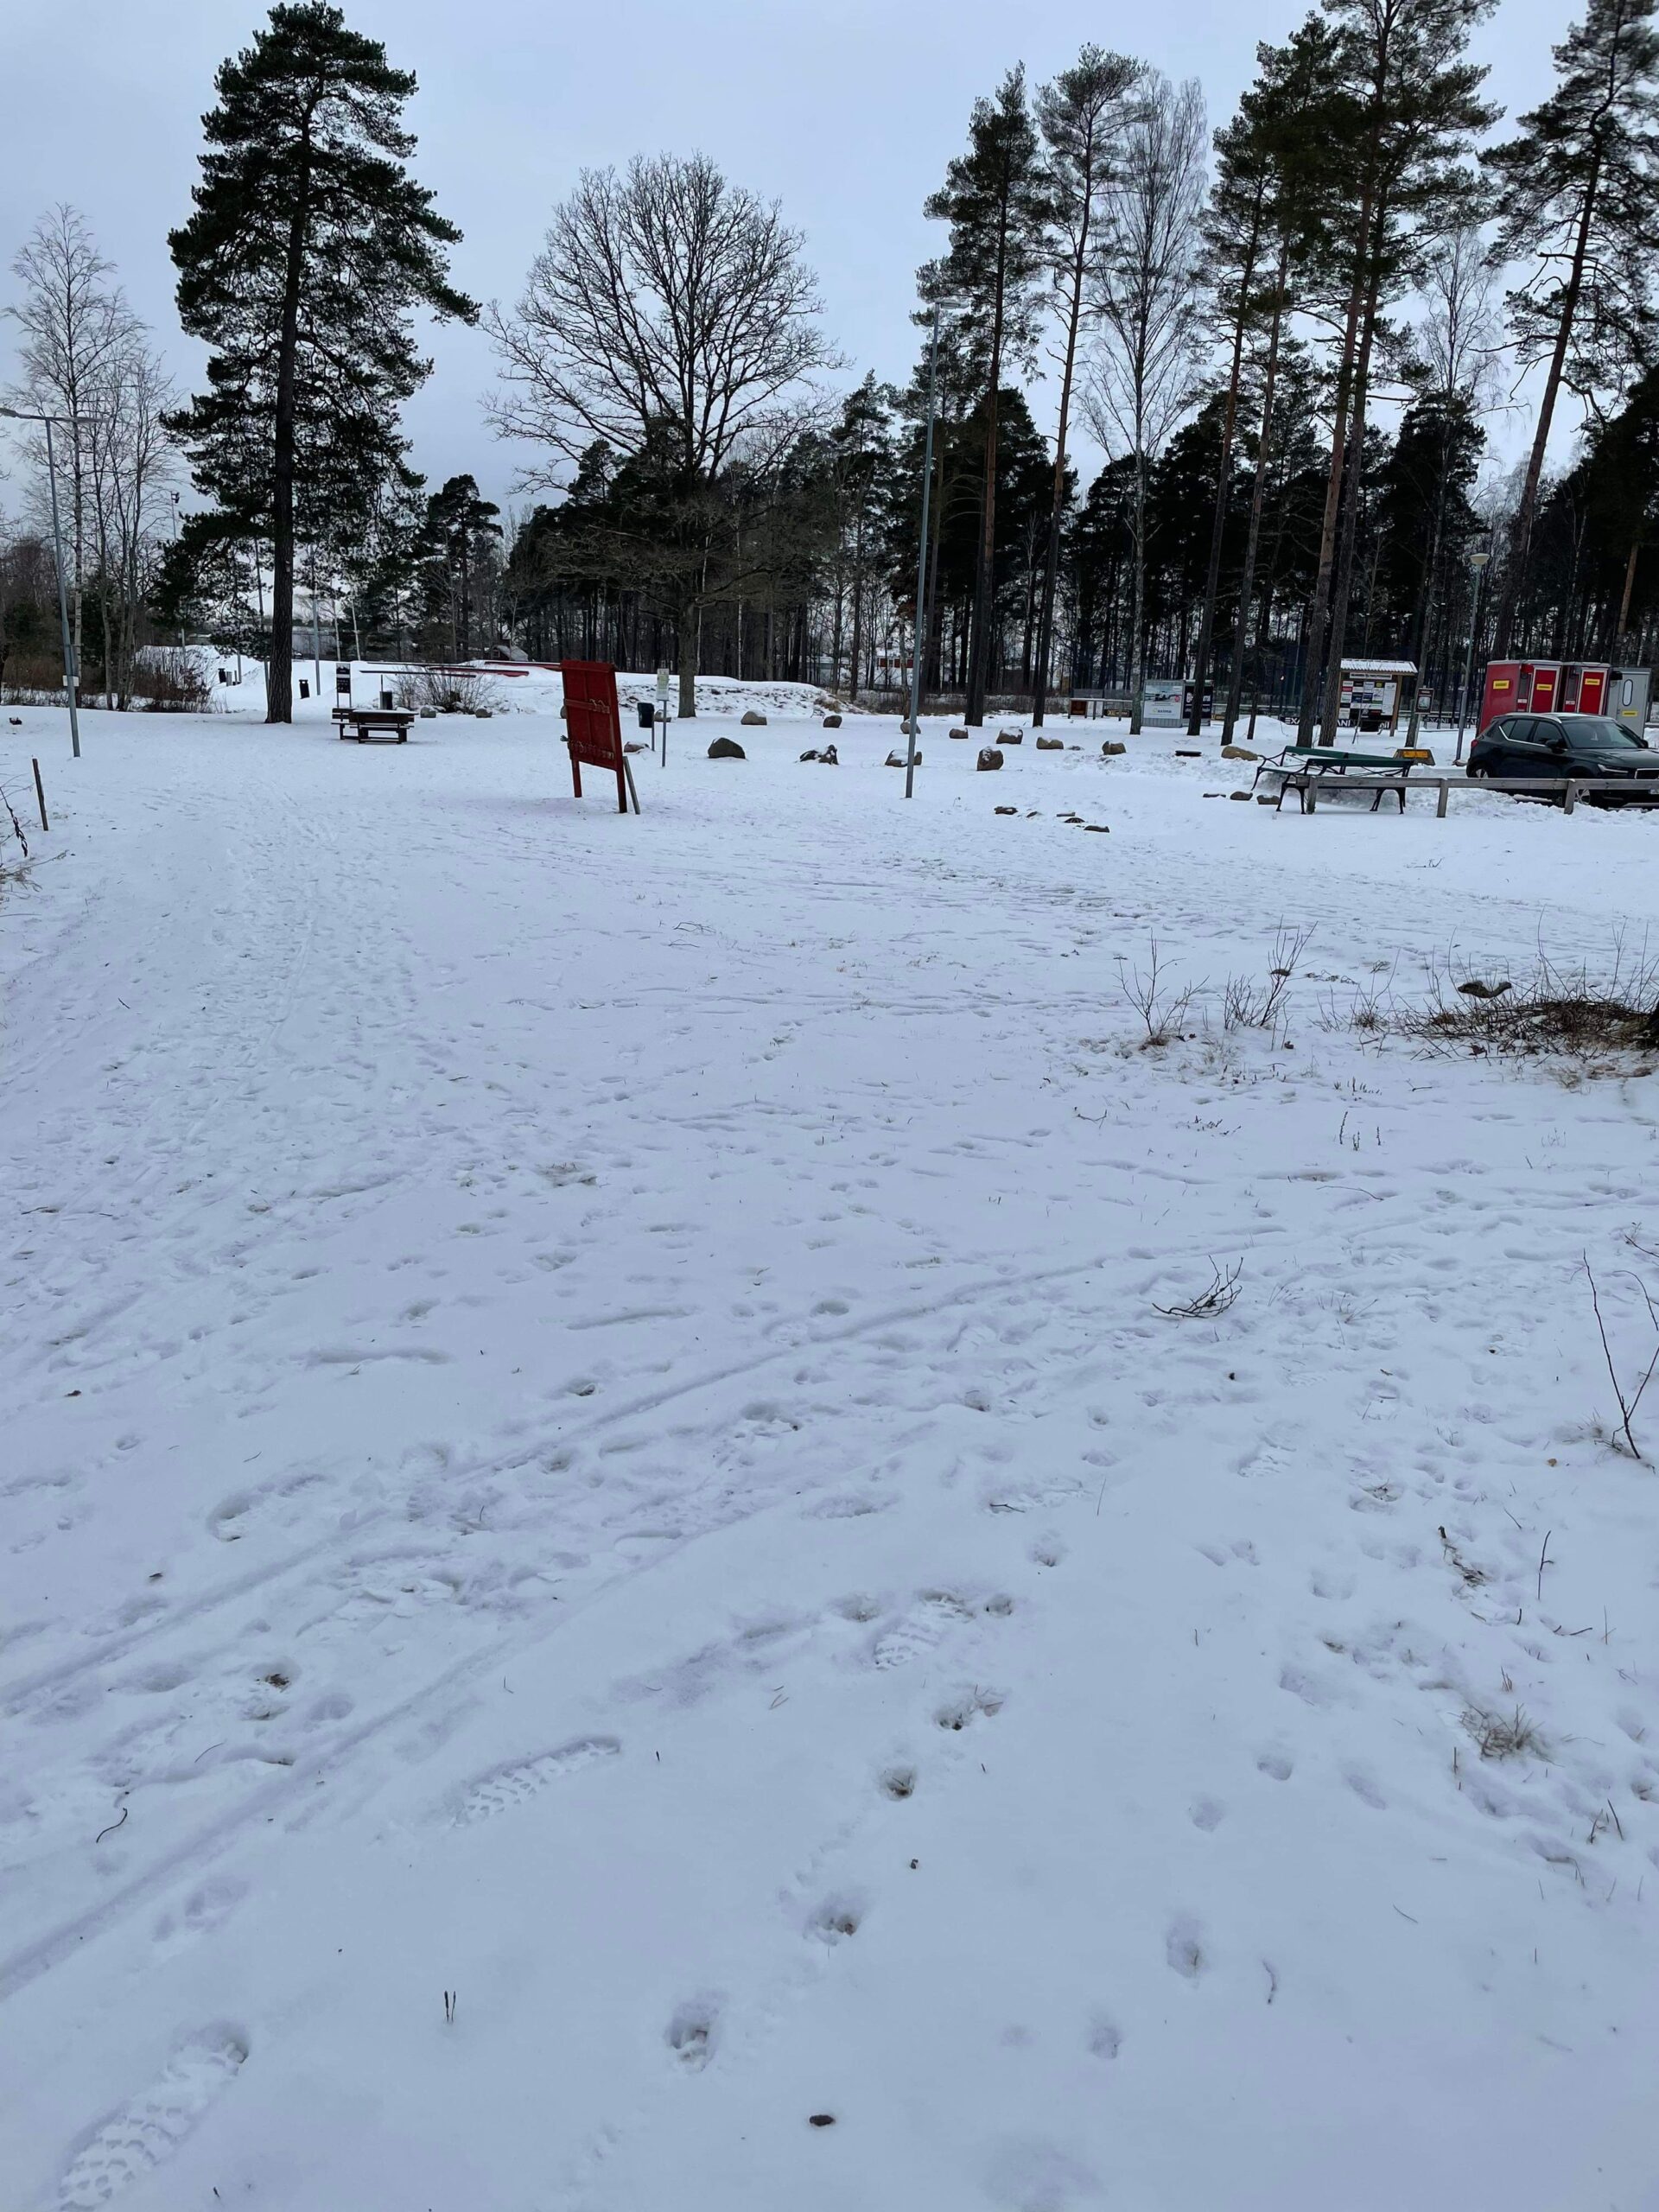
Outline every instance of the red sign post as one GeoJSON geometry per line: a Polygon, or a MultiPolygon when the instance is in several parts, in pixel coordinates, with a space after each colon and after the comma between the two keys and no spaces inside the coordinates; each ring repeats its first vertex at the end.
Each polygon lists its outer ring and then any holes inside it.
{"type": "MultiPolygon", "coordinates": [[[[620,812],[628,812],[632,779],[623,748],[613,665],[597,662],[566,660],[558,664],[563,687],[566,727],[575,795],[582,797],[581,765],[585,763],[615,774],[620,812]]],[[[633,798],[634,812],[639,812],[637,796],[633,798]]]]}

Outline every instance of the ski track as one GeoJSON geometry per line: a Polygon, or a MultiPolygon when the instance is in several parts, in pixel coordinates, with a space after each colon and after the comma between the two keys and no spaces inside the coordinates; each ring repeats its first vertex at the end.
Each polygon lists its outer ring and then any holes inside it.
{"type": "MultiPolygon", "coordinates": [[[[748,764],[642,765],[639,823],[561,798],[550,728],[530,715],[365,752],[326,736],[98,715],[42,857],[8,899],[4,1472],[0,1999],[29,2056],[31,2119],[0,2141],[31,2205],[170,2204],[245,2171],[270,2204],[391,2201],[350,2125],[277,2154],[310,2063],[302,2017],[351,2045],[428,1930],[448,1925],[417,1994],[461,1988],[448,2063],[395,2029],[417,2187],[478,2194],[432,2067],[459,2064],[486,2115],[518,2081],[520,1984],[581,2036],[551,2098],[541,2204],[596,2212],[663,2201],[693,2162],[710,2201],[760,2208],[784,2173],[803,2204],[1075,2206],[1135,2195],[1159,2142],[1171,2212],[1215,2201],[1217,2173],[1317,2198],[1357,2170],[1356,2208],[1396,2202],[1474,2049],[1496,2150],[1472,2203],[1553,2207],[1642,2171],[1632,2079],[1656,2044],[1644,1875],[1659,1863],[1649,1477],[1613,1452],[1580,1255],[1597,1266],[1618,1357],[1638,1373],[1654,1125],[1646,1082],[1418,1058],[1346,1032],[1335,1011],[1383,974],[1406,995],[1427,959],[1601,958],[1645,884],[1650,825],[1469,802],[1452,823],[1279,819],[1201,802],[1215,765],[1016,754],[991,797],[937,741],[911,810],[877,767],[892,725],[849,722],[838,779],[796,766],[799,724],[746,734],[748,764]],[[1315,927],[1283,1037],[1206,1033],[1141,1052],[1120,978],[1155,935],[1181,982],[1264,971],[1279,918],[1315,927]],[[549,1953],[496,1925],[532,1853],[535,1897],[589,1901],[549,1953]],[[1270,2125],[1332,2037],[1322,2094],[1340,2163],[1270,2125]],[[1247,2115],[1169,2132],[1192,2075],[1236,2064],[1247,2115]],[[384,1964],[334,1992],[308,1945],[339,1899],[340,1936],[384,1964]],[[1208,1322],[1160,1314],[1239,1260],[1239,1302],[1208,1322]],[[1421,2115],[1396,2152],[1365,2101],[1380,2073],[1421,2115]],[[1556,2117],[1539,2165],[1498,2123],[1547,2093],[1556,2117]],[[1484,1758],[1481,1731],[1519,1713],[1542,1752],[1484,1758]],[[857,2131],[914,2067],[909,2118],[857,2131]],[[1096,2113],[1104,2079],[1137,2083],[1135,2112],[1096,2113]],[[1072,837],[1057,785],[1116,836],[1072,837]],[[823,2139],[796,2144],[810,2109],[846,2104],[823,2139]]],[[[531,2203],[511,2160],[484,2193],[531,2203]]]]}

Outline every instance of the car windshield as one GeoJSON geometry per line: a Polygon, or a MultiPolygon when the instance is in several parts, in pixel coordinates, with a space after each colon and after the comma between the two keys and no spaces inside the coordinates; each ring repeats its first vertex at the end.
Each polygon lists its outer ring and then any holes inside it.
{"type": "Polygon", "coordinates": [[[1609,750],[1632,747],[1645,749],[1645,742],[1640,734],[1608,716],[1575,715],[1564,718],[1562,728],[1574,749],[1609,750]]]}

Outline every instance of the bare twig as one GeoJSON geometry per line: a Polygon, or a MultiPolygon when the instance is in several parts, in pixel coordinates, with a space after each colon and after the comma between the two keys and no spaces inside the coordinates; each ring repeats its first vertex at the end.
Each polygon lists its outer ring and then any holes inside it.
{"type": "Polygon", "coordinates": [[[1212,1281],[1205,1289],[1189,1300],[1167,1306],[1154,1304],[1154,1310],[1166,1318],[1193,1319],[1211,1319],[1225,1313],[1236,1300],[1243,1271],[1242,1257],[1224,1276],[1212,1259],[1212,1281]]]}
{"type": "MultiPolygon", "coordinates": [[[[1647,1388],[1659,1365],[1659,1344],[1636,1390],[1628,1399],[1619,1381],[1599,1300],[1598,1287],[1586,1253],[1580,1255],[1592,1294],[1593,1310],[1605,1359],[1621,1415],[1621,1426],[1631,1457],[1640,1462],[1645,1460],[1633,1434],[1633,1419],[1647,1388]]],[[[1636,1279],[1650,1317],[1659,1332],[1659,1319],[1652,1299],[1639,1279],[1636,1279]]]]}

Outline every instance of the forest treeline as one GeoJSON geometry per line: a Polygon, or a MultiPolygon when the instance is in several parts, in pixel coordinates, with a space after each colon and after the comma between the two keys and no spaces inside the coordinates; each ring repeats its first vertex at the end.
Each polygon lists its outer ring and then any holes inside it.
{"type": "MultiPolygon", "coordinates": [[[[1228,721],[1258,701],[1313,729],[1335,719],[1343,656],[1415,661],[1432,699],[1450,705],[1471,651],[1647,660],[1659,641],[1659,372],[1650,273],[1659,235],[1659,0],[1594,0],[1539,68],[1536,104],[1507,122],[1489,101],[1469,44],[1492,0],[1325,0],[1280,43],[1263,43],[1238,108],[1213,129],[1200,86],[1096,45],[1037,86],[1016,66],[972,108],[963,144],[925,205],[938,249],[916,274],[914,372],[902,386],[859,373],[836,352],[800,236],[782,212],[701,156],[653,155],[583,175],[558,207],[516,301],[481,308],[450,280],[459,235],[415,177],[404,114],[416,79],[326,0],[293,0],[219,70],[191,211],[170,238],[181,326],[209,352],[202,390],[179,394],[77,211],[50,210],[16,253],[15,411],[55,417],[67,605],[86,694],[125,704],[155,645],[192,637],[267,661],[270,718],[289,718],[295,630],[314,625],[359,655],[589,657],[679,670],[683,712],[696,672],[810,680],[849,700],[893,701],[919,652],[925,691],[966,715],[1094,690],[1137,709],[1145,680],[1199,677],[1228,721]],[[486,430],[511,442],[524,503],[505,514],[465,474],[430,489],[411,467],[400,410],[429,369],[416,342],[422,315],[484,325],[499,365],[486,430]],[[918,542],[931,418],[927,543],[918,542]]],[[[58,618],[40,422],[22,423],[25,503],[0,540],[0,683],[50,685],[58,618]]]]}

